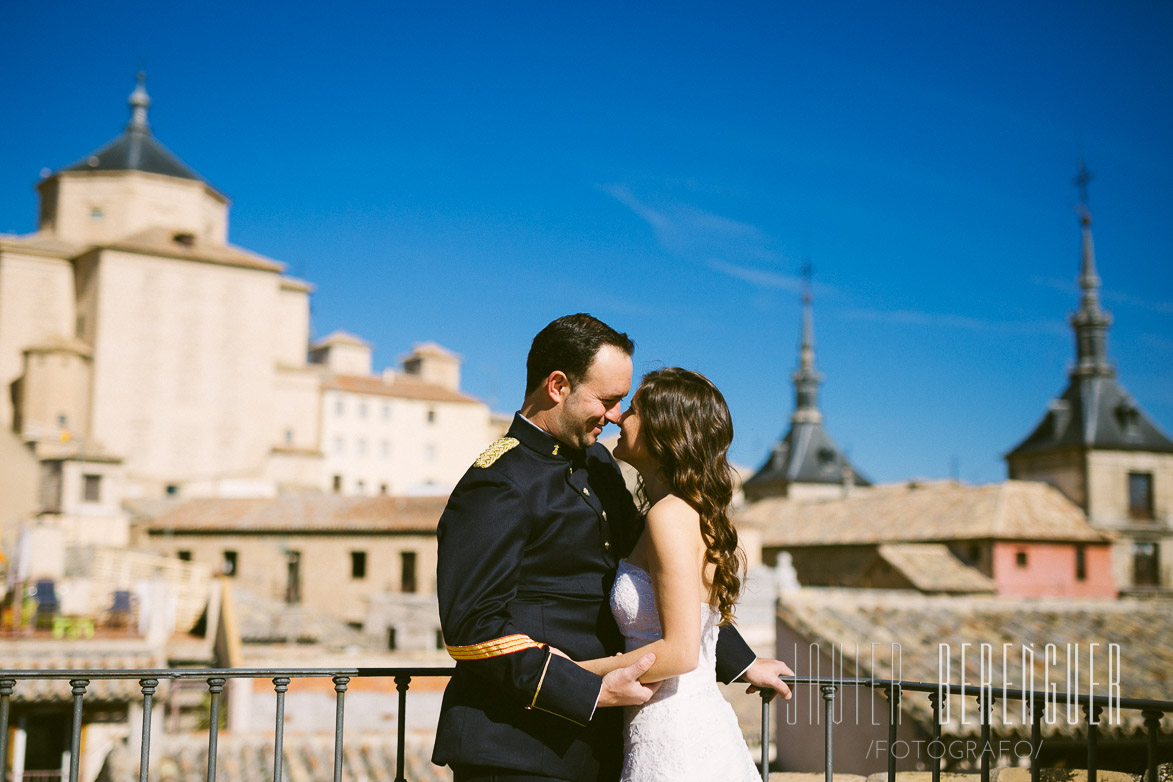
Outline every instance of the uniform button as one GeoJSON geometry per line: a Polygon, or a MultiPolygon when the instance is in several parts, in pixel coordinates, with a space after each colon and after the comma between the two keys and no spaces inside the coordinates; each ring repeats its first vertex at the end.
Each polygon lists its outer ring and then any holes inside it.
{"type": "Polygon", "coordinates": [[[603,521],[607,521],[607,514],[605,510],[602,514],[602,519],[603,521]]]}
{"type": "Polygon", "coordinates": [[[574,475],[573,474],[573,467],[569,467],[568,470],[568,476],[574,475]]]}
{"type": "Polygon", "coordinates": [[[603,546],[605,551],[610,551],[611,547],[611,545],[610,541],[606,541],[603,546]]]}
{"type": "Polygon", "coordinates": [[[590,494],[589,489],[585,487],[582,489],[584,496],[589,496],[590,494]]]}

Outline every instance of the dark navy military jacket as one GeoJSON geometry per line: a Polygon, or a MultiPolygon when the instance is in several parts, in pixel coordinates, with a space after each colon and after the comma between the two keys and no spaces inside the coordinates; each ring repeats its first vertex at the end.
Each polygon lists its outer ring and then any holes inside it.
{"type": "MultiPolygon", "coordinates": [[[[552,645],[574,659],[591,659],[623,652],[623,640],[610,612],[609,597],[619,558],[632,549],[643,524],[608,449],[597,443],[585,451],[571,449],[517,415],[507,435],[484,452],[459,482],[439,523],[438,597],[443,634],[457,669],[444,694],[433,757],[435,764],[488,766],[588,782],[617,779],[621,763],[621,708],[594,709],[602,679],[550,651],[552,645]]],[[[727,682],[741,674],[755,656],[732,628],[722,632],[718,648],[718,675],[727,682]]]]}

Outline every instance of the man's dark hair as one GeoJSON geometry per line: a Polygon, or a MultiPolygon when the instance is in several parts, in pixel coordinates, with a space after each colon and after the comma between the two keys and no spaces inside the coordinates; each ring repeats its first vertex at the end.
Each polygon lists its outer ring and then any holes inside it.
{"type": "Polygon", "coordinates": [[[555,371],[562,371],[573,384],[584,377],[600,348],[606,345],[614,346],[630,356],[634,352],[635,344],[626,334],[618,332],[606,324],[588,314],[581,313],[558,318],[542,329],[534,338],[527,359],[527,395],[540,385],[555,371]]]}

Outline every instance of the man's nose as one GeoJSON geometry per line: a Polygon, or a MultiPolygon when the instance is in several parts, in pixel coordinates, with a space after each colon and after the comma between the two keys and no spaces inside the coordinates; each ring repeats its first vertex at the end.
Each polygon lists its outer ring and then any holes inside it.
{"type": "Polygon", "coordinates": [[[617,404],[607,410],[604,417],[608,421],[615,424],[619,423],[621,416],[621,406],[617,404]]]}

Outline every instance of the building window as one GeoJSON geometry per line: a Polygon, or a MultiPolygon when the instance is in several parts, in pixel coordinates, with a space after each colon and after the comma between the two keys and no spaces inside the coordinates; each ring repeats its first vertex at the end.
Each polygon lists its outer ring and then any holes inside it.
{"type": "Polygon", "coordinates": [[[284,440],[286,444],[292,444],[294,434],[292,429],[286,429],[284,433],[284,440]]]}
{"type": "Polygon", "coordinates": [[[351,578],[357,580],[366,578],[367,556],[365,551],[350,551],[351,574],[351,578]]]}
{"type": "Polygon", "coordinates": [[[285,596],[285,602],[289,604],[295,604],[301,601],[300,558],[300,551],[286,551],[287,577],[287,582],[285,596]]]}
{"type": "Polygon", "coordinates": [[[1151,473],[1129,472],[1128,477],[1129,511],[1131,518],[1141,520],[1150,520],[1154,519],[1153,496],[1153,477],[1151,473]]]}
{"type": "Polygon", "coordinates": [[[234,577],[238,574],[238,552],[233,550],[224,550],[221,570],[224,575],[234,577]]]}
{"type": "Polygon", "coordinates": [[[360,496],[365,495],[365,481],[360,479],[355,482],[355,494],[360,496]]]}
{"type": "Polygon", "coordinates": [[[395,627],[387,627],[387,648],[389,651],[393,651],[397,649],[397,633],[395,627]]]}
{"type": "Polygon", "coordinates": [[[335,453],[340,455],[344,453],[345,448],[344,443],[344,438],[340,436],[336,436],[334,439],[334,449],[335,453]]]}
{"type": "Polygon", "coordinates": [[[366,448],[367,444],[365,438],[358,438],[356,441],[356,452],[358,456],[366,456],[366,448]]]}
{"type": "Polygon", "coordinates": [[[1027,567],[1028,561],[1028,556],[1026,551],[1021,550],[1016,552],[1016,564],[1019,568],[1023,568],[1027,567]]]}
{"type": "Polygon", "coordinates": [[[83,500],[86,502],[99,502],[101,491],[101,475],[85,474],[83,477],[83,500]]]}
{"type": "Polygon", "coordinates": [[[359,403],[358,410],[358,414],[359,418],[365,419],[367,415],[367,403],[364,401],[359,403]]]}
{"type": "Polygon", "coordinates": [[[1159,586],[1160,578],[1159,545],[1153,541],[1138,541],[1133,543],[1133,583],[1137,586],[1159,586]]]}
{"type": "Polygon", "coordinates": [[[332,491],[336,494],[341,493],[342,490],[343,480],[341,475],[335,474],[332,478],[332,491]]]}
{"type": "Polygon", "coordinates": [[[167,484],[165,488],[165,492],[168,497],[173,497],[179,495],[179,484],[167,484]]]}
{"type": "Polygon", "coordinates": [[[57,419],[58,427],[63,428],[67,427],[67,416],[64,414],[60,414],[57,419]]]}
{"type": "Polygon", "coordinates": [[[1086,547],[1081,545],[1075,547],[1075,578],[1079,581],[1085,581],[1087,577],[1086,547]]]}
{"type": "Polygon", "coordinates": [[[99,207],[92,207],[90,211],[90,218],[95,221],[103,219],[104,215],[103,210],[99,207]]]}
{"type": "Polygon", "coordinates": [[[177,558],[181,561],[188,562],[192,561],[192,552],[189,550],[178,550],[177,553],[177,558]]]}
{"type": "Polygon", "coordinates": [[[400,553],[401,565],[401,592],[406,593],[414,593],[417,591],[416,568],[417,557],[416,552],[410,551],[405,551],[400,553]]]}
{"type": "Polygon", "coordinates": [[[379,486],[379,495],[386,495],[388,492],[388,484],[382,482],[379,486]]]}
{"type": "Polygon", "coordinates": [[[391,414],[391,408],[389,404],[385,403],[382,406],[382,416],[383,420],[390,420],[391,414]]]}
{"type": "Polygon", "coordinates": [[[390,445],[389,441],[384,439],[380,443],[380,456],[384,458],[389,457],[390,453],[390,445]]]}
{"type": "Polygon", "coordinates": [[[427,412],[427,423],[431,424],[435,423],[436,419],[436,412],[434,408],[429,408],[427,412]]]}
{"type": "Polygon", "coordinates": [[[335,403],[335,416],[343,416],[345,412],[345,405],[344,400],[338,399],[335,403]]]}
{"type": "Polygon", "coordinates": [[[424,456],[426,461],[431,462],[435,460],[436,454],[436,449],[434,444],[429,443],[425,445],[424,452],[424,456]]]}

